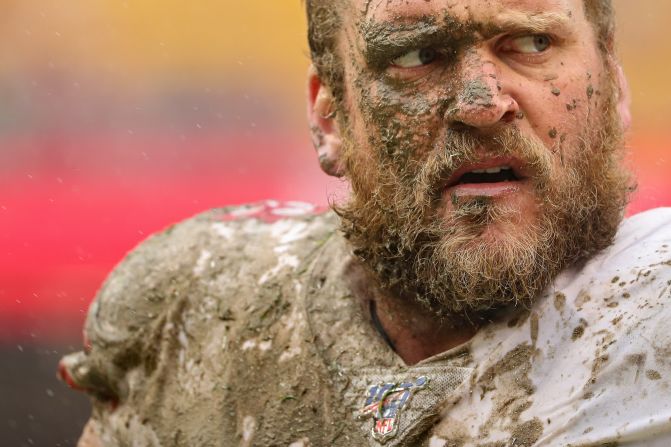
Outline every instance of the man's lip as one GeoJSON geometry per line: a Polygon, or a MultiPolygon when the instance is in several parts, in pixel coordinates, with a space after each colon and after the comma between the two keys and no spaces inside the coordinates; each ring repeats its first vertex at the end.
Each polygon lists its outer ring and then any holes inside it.
{"type": "MultiPolygon", "coordinates": [[[[465,164],[455,171],[449,178],[445,186],[446,189],[457,185],[462,176],[474,170],[482,170],[500,167],[510,167],[519,182],[527,178],[523,163],[518,159],[511,157],[497,157],[495,158],[490,158],[474,163],[465,164]]],[[[484,185],[485,183],[480,183],[484,185]]]]}
{"type": "Polygon", "coordinates": [[[445,190],[445,194],[455,197],[477,196],[484,197],[496,197],[521,191],[525,187],[527,183],[523,181],[508,181],[506,182],[484,183],[470,183],[460,184],[450,187],[445,190]]]}

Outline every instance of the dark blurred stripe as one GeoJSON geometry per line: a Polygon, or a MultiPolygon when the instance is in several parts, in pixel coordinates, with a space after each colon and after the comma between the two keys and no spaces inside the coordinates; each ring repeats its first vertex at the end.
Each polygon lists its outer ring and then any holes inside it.
{"type": "Polygon", "coordinates": [[[31,447],[35,446],[66,447],[75,446],[80,432],[90,413],[90,403],[86,396],[71,391],[56,379],[56,369],[58,360],[63,354],[72,350],[74,346],[42,346],[35,344],[26,343],[13,345],[0,344],[0,358],[2,362],[0,369],[0,445],[10,447],[31,447]]]}

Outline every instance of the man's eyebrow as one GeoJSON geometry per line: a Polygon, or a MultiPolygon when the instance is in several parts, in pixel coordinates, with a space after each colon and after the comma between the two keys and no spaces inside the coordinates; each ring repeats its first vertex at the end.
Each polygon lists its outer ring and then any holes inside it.
{"type": "Polygon", "coordinates": [[[360,28],[363,39],[368,44],[372,44],[383,43],[384,40],[390,38],[399,38],[399,40],[410,39],[423,35],[433,35],[441,31],[443,27],[441,24],[437,24],[434,17],[422,17],[410,22],[388,21],[382,21],[378,22],[370,20],[362,24],[360,28]]]}
{"type": "Polygon", "coordinates": [[[507,11],[498,15],[490,21],[489,26],[482,27],[486,29],[490,29],[482,34],[522,31],[538,33],[548,32],[554,29],[563,29],[568,28],[571,20],[569,15],[556,12],[527,13],[519,11],[507,11]]]}
{"type": "Polygon", "coordinates": [[[360,26],[360,32],[364,42],[363,53],[368,64],[372,66],[388,63],[390,58],[400,51],[408,48],[421,46],[439,39],[448,39],[458,33],[454,24],[444,23],[437,23],[434,16],[416,18],[412,21],[405,22],[393,21],[367,21],[360,26]]]}

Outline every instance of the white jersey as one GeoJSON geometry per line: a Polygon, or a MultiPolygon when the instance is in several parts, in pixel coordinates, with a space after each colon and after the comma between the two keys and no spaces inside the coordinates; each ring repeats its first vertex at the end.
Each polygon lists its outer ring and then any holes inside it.
{"type": "Polygon", "coordinates": [[[600,446],[604,445],[671,446],[671,248],[671,209],[650,211],[625,220],[612,247],[585,263],[564,271],[538,301],[524,321],[494,324],[479,332],[469,344],[475,368],[476,386],[464,385],[459,402],[442,410],[442,419],[433,430],[429,446],[474,445],[498,441],[508,445],[525,445],[525,440],[537,438],[533,446],[600,446]]]}

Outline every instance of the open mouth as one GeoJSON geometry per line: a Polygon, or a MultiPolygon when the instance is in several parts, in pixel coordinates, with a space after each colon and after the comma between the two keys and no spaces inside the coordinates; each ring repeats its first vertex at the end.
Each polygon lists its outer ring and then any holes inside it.
{"type": "Polygon", "coordinates": [[[452,173],[445,185],[445,190],[458,196],[493,196],[506,195],[518,191],[528,186],[527,178],[529,173],[524,164],[518,158],[492,158],[466,164],[452,173]]]}
{"type": "Polygon", "coordinates": [[[520,179],[511,166],[501,166],[499,167],[495,167],[484,169],[475,169],[465,173],[458,178],[454,185],[469,184],[493,183],[519,181],[520,179]]]}

